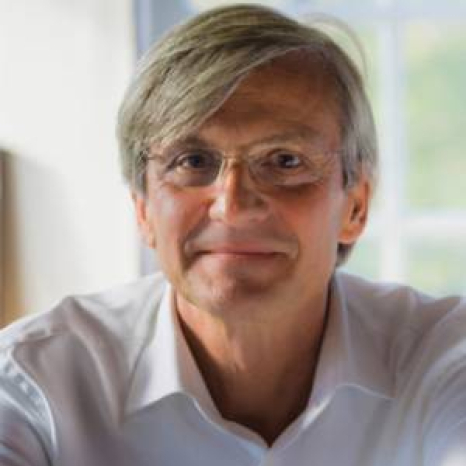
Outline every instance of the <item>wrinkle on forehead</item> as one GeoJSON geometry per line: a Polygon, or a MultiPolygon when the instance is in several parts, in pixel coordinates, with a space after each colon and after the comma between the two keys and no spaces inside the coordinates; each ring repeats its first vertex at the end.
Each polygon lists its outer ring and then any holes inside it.
{"type": "Polygon", "coordinates": [[[308,136],[313,132],[314,138],[329,139],[332,146],[340,144],[341,124],[341,112],[334,80],[323,59],[306,54],[304,60],[301,54],[291,53],[261,66],[251,72],[238,86],[222,106],[201,125],[199,133],[206,136],[217,128],[224,127],[238,134],[238,143],[241,136],[260,124],[264,136],[287,131],[297,131],[303,128],[307,130],[308,136]]]}
{"type": "Polygon", "coordinates": [[[340,120],[340,103],[339,94],[333,73],[324,58],[306,51],[301,50],[288,53],[254,69],[241,81],[235,90],[223,104],[203,124],[207,124],[213,117],[221,117],[235,109],[239,116],[252,116],[256,113],[263,112],[269,113],[286,109],[289,102],[298,103],[304,117],[306,112],[324,110],[333,112],[336,119],[340,120]],[[238,101],[246,99],[250,102],[249,106],[237,106],[238,101]],[[280,99],[275,98],[279,95],[280,99]]]}
{"type": "MultiPolygon", "coordinates": [[[[320,134],[312,128],[306,125],[302,125],[292,124],[289,129],[274,133],[268,136],[261,136],[256,138],[245,144],[239,144],[238,149],[242,151],[247,151],[259,147],[284,143],[291,143],[312,144],[317,145],[322,143],[322,139],[320,134]]],[[[176,151],[180,148],[187,148],[191,147],[198,148],[208,148],[213,145],[209,139],[199,134],[192,134],[179,140],[167,147],[166,152],[176,151]]]]}
{"type": "Polygon", "coordinates": [[[290,84],[284,96],[291,98],[298,95],[301,100],[304,94],[309,99],[318,94],[324,94],[329,100],[330,104],[332,99],[337,104],[337,92],[335,80],[333,73],[327,61],[318,54],[303,50],[290,52],[266,63],[252,70],[237,88],[233,95],[242,93],[251,97],[257,95],[261,95],[265,87],[272,81],[276,81],[289,82],[290,84]]]}

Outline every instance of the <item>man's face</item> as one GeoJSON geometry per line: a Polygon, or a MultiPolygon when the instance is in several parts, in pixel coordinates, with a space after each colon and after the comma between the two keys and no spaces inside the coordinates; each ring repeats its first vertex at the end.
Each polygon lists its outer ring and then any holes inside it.
{"type": "Polygon", "coordinates": [[[148,244],[156,247],[161,267],[179,295],[185,300],[199,308],[214,313],[224,313],[257,307],[280,307],[309,302],[327,292],[327,285],[335,266],[338,243],[353,243],[362,231],[367,210],[368,194],[367,182],[363,181],[349,191],[343,189],[339,151],[341,147],[338,104],[328,78],[310,62],[305,64],[289,55],[259,69],[248,76],[217,112],[206,121],[194,135],[163,150],[154,146],[153,152],[168,157],[187,154],[180,166],[165,171],[158,169],[156,160],[148,163],[146,197],[135,196],[139,223],[148,244]],[[278,185],[257,179],[242,160],[275,153],[291,170],[302,155],[313,155],[315,151],[326,154],[326,162],[315,166],[320,173],[316,180],[290,185],[278,185]],[[228,164],[210,184],[184,185],[177,178],[185,176],[185,163],[188,170],[196,169],[198,163],[204,163],[197,154],[212,154],[228,157],[228,164]]]}

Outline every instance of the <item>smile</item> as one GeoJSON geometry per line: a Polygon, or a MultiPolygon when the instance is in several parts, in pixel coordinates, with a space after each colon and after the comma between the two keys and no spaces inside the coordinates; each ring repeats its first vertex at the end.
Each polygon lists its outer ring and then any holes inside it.
{"type": "Polygon", "coordinates": [[[284,256],[283,253],[272,251],[268,251],[245,249],[227,248],[229,249],[218,249],[199,252],[199,255],[207,259],[223,262],[230,262],[241,261],[252,262],[269,261],[284,256]]]}
{"type": "Polygon", "coordinates": [[[273,256],[284,253],[269,245],[257,243],[228,243],[226,244],[215,244],[200,251],[201,254],[210,254],[230,256],[265,256],[263,257],[273,256]]]}

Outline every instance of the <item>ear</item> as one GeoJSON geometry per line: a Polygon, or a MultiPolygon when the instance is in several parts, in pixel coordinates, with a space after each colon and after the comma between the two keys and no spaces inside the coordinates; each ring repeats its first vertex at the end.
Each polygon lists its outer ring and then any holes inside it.
{"type": "Polygon", "coordinates": [[[347,191],[346,195],[345,204],[339,238],[339,243],[349,245],[355,243],[363,231],[367,221],[368,211],[371,192],[370,184],[365,177],[361,177],[360,181],[347,191]]]}
{"type": "Polygon", "coordinates": [[[151,249],[155,249],[156,245],[154,226],[148,214],[148,207],[146,198],[142,194],[132,191],[131,196],[134,204],[137,222],[141,236],[145,244],[151,249]]]}

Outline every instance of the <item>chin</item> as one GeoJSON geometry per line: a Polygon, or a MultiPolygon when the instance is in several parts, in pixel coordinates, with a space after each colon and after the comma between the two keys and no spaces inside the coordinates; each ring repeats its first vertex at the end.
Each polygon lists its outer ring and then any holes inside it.
{"type": "Polygon", "coordinates": [[[258,305],[262,306],[277,293],[277,284],[268,280],[264,280],[259,277],[219,277],[213,280],[199,282],[199,279],[189,287],[188,300],[203,310],[217,314],[221,314],[232,310],[236,313],[250,307],[254,307],[258,305]]]}

